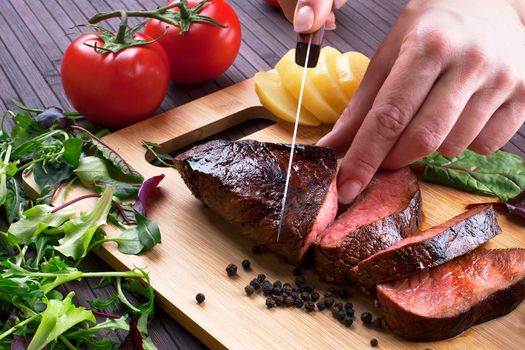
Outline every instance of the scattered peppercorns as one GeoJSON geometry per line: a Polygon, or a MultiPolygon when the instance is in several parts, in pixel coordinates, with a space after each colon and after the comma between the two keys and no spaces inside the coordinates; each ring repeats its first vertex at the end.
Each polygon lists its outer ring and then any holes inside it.
{"type": "Polygon", "coordinates": [[[291,285],[288,283],[284,283],[282,287],[282,291],[289,294],[292,293],[293,289],[291,285]]]}
{"type": "Polygon", "coordinates": [[[273,290],[273,285],[268,281],[264,281],[262,285],[262,291],[265,296],[267,296],[271,294],[273,290]]]}
{"type": "Polygon", "coordinates": [[[334,312],[333,310],[333,314],[336,319],[340,321],[343,321],[346,316],[347,316],[345,311],[340,309],[334,312]]]}
{"type": "Polygon", "coordinates": [[[353,308],[353,303],[349,302],[348,302],[344,304],[344,307],[346,311],[354,309],[353,308]]]}
{"type": "Polygon", "coordinates": [[[298,298],[294,301],[294,306],[300,308],[302,308],[304,304],[304,301],[302,299],[298,298]]]}
{"type": "Polygon", "coordinates": [[[248,259],[244,259],[241,264],[243,269],[243,270],[247,271],[251,270],[251,263],[248,259]]]}
{"type": "Polygon", "coordinates": [[[237,274],[237,266],[234,264],[229,264],[226,268],[227,275],[230,277],[232,277],[237,274]]]}
{"type": "Polygon", "coordinates": [[[309,301],[310,299],[310,293],[306,292],[302,292],[301,295],[301,299],[304,301],[309,301]]]}
{"type": "Polygon", "coordinates": [[[285,301],[284,297],[281,295],[275,297],[276,304],[277,306],[281,306],[284,305],[284,301],[285,301]]]}
{"type": "Polygon", "coordinates": [[[370,325],[372,322],[373,315],[369,312],[363,312],[360,317],[362,322],[366,325],[370,325]]]}
{"type": "Polygon", "coordinates": [[[261,282],[256,278],[255,278],[250,281],[250,285],[255,289],[253,290],[259,290],[261,282]]]}
{"type": "Polygon", "coordinates": [[[267,308],[270,309],[276,306],[276,302],[274,298],[270,297],[268,298],[267,298],[265,303],[267,308]]]}
{"type": "Polygon", "coordinates": [[[250,296],[251,295],[255,292],[255,288],[250,284],[250,285],[245,286],[244,290],[245,290],[246,295],[250,296]]]}
{"type": "Polygon", "coordinates": [[[277,285],[276,287],[274,283],[274,285],[272,293],[274,295],[279,295],[283,292],[282,291],[281,287],[277,285]]]}
{"type": "Polygon", "coordinates": [[[258,274],[257,278],[261,283],[265,281],[266,279],[266,275],[262,273],[258,274]]]}
{"type": "Polygon", "coordinates": [[[289,296],[285,298],[284,303],[287,306],[293,306],[294,304],[294,298],[291,296],[289,296]]]}
{"type": "Polygon", "coordinates": [[[315,302],[316,301],[318,301],[320,297],[320,294],[319,293],[314,291],[310,295],[310,299],[315,302]]]}
{"type": "Polygon", "coordinates": [[[344,321],[342,321],[344,325],[348,327],[352,326],[353,322],[353,318],[348,315],[346,315],[343,320],[344,321]]]}
{"type": "Polygon", "coordinates": [[[282,288],[282,282],[278,280],[274,282],[273,285],[274,288],[279,287],[277,288],[282,288]]]}
{"type": "Polygon", "coordinates": [[[325,300],[325,304],[327,308],[331,308],[334,304],[335,303],[335,299],[332,297],[325,297],[324,300],[325,300]]]}
{"type": "Polygon", "coordinates": [[[313,312],[315,309],[315,304],[311,301],[306,301],[305,304],[305,310],[308,312],[313,312]]]}
{"type": "Polygon", "coordinates": [[[370,341],[370,345],[373,347],[377,347],[378,345],[378,340],[376,338],[372,338],[370,341]]]}
{"type": "Polygon", "coordinates": [[[326,300],[322,299],[317,302],[317,307],[319,311],[324,311],[322,310],[326,309],[326,306],[325,301],[326,300]]]}
{"type": "Polygon", "coordinates": [[[205,297],[204,294],[200,293],[198,293],[195,297],[196,300],[198,304],[200,304],[204,302],[205,301],[205,297]]]}

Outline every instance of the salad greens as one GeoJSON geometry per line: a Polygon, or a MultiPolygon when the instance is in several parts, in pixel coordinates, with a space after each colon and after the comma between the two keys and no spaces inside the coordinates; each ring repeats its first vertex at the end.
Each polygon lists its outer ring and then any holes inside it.
{"type": "Polygon", "coordinates": [[[135,348],[156,349],[147,331],[147,324],[154,311],[154,293],[147,273],[140,269],[122,272],[82,272],[83,260],[89,252],[107,242],[113,242],[124,254],[138,254],[153,248],[161,240],[159,226],[145,215],[149,196],[162,180],[162,175],[146,180],[117,153],[106,145],[97,135],[106,134],[104,130],[98,131],[75,112],[65,113],[55,106],[43,110],[33,109],[17,104],[22,110],[21,114],[7,111],[3,116],[0,132],[0,208],[6,230],[0,232],[0,349],[42,349],[48,346],[52,349],[75,349],[85,347],[97,349],[135,348]],[[73,292],[66,293],[63,284],[88,278],[100,279],[99,285],[115,284],[117,293],[106,300],[95,299],[89,302],[91,309],[76,305],[73,292]],[[52,203],[60,202],[55,193],[62,187],[64,194],[73,183],[81,184],[95,193],[82,196],[57,206],[52,203]],[[91,197],[99,197],[90,211],[77,213],[72,204],[91,197]],[[40,189],[38,196],[24,190],[23,177],[31,175],[40,189]],[[120,237],[106,238],[103,228],[108,220],[122,230],[120,237]],[[124,343],[119,344],[107,336],[108,332],[130,332],[124,343]],[[130,301],[126,291],[145,299],[144,304],[136,305],[130,301]],[[3,127],[8,118],[15,124],[10,133],[3,127]],[[107,313],[106,309],[116,307],[124,310],[122,314],[107,313]]]}
{"type": "Polygon", "coordinates": [[[498,151],[489,155],[481,155],[469,150],[467,150],[455,157],[448,158],[436,152],[413,164],[413,167],[423,169],[423,179],[429,181],[436,182],[463,190],[480,194],[498,197],[502,201],[506,201],[518,195],[525,190],[525,162],[519,156],[502,151],[498,151]]]}

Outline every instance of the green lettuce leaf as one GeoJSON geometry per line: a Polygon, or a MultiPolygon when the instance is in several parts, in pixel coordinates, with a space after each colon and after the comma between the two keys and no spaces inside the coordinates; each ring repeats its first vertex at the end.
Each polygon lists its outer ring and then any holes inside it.
{"type": "Polygon", "coordinates": [[[520,194],[525,188],[525,162],[519,156],[502,151],[498,151],[490,155],[481,155],[467,149],[465,152],[455,157],[447,158],[436,152],[411,165],[416,168],[420,167],[424,168],[423,179],[429,181],[439,183],[474,193],[499,197],[503,202],[520,194]]]}
{"type": "Polygon", "coordinates": [[[109,185],[95,205],[91,212],[83,213],[67,222],[63,225],[64,233],[64,237],[59,240],[60,245],[54,248],[64,255],[75,259],[79,259],[83,257],[87,254],[88,248],[95,233],[100,226],[106,223],[107,218],[112,202],[113,191],[109,185]]]}
{"type": "Polygon", "coordinates": [[[82,307],[77,307],[73,304],[72,299],[76,293],[70,292],[63,301],[53,300],[49,300],[46,302],[47,306],[41,317],[40,323],[27,349],[30,350],[38,350],[42,349],[48,344],[56,339],[66,331],[78,323],[86,321],[97,322],[92,312],[82,307]]]}
{"type": "Polygon", "coordinates": [[[17,238],[19,243],[26,244],[31,241],[31,239],[50,227],[58,227],[75,215],[75,209],[72,207],[65,208],[55,213],[52,213],[53,207],[46,205],[38,205],[25,211],[22,218],[18,221],[11,224],[7,232],[17,238]]]}

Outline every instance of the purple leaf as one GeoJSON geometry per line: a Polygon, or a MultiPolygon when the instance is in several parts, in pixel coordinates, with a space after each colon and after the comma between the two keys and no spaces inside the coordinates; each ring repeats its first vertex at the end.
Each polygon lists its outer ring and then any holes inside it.
{"type": "Polygon", "coordinates": [[[493,205],[495,209],[505,210],[511,214],[525,218],[525,191],[523,191],[515,197],[510,199],[506,202],[497,202],[477,203],[473,203],[466,206],[467,210],[477,206],[489,204],[493,205]]]}
{"type": "Polygon", "coordinates": [[[47,108],[35,117],[35,121],[37,122],[39,126],[46,129],[49,128],[58,122],[59,128],[64,129],[69,126],[71,122],[68,117],[64,115],[63,110],[57,107],[52,107],[47,108]]]}
{"type": "Polygon", "coordinates": [[[11,350],[26,350],[27,348],[26,342],[25,339],[21,336],[14,335],[11,345],[11,350]]]}
{"type": "Polygon", "coordinates": [[[139,190],[137,200],[134,205],[134,209],[142,215],[146,216],[146,207],[150,197],[159,184],[166,175],[162,174],[161,175],[155,176],[148,179],[142,184],[139,190]]]}
{"type": "Polygon", "coordinates": [[[121,350],[144,350],[142,343],[142,335],[137,327],[136,323],[134,320],[130,320],[130,330],[128,334],[119,348],[121,350]]]}

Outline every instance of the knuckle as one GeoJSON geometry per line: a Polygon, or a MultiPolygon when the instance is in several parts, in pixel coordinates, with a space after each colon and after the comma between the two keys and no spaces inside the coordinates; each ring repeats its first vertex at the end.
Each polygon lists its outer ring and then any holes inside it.
{"type": "Polygon", "coordinates": [[[452,142],[445,142],[445,143],[441,145],[438,149],[440,153],[446,157],[453,157],[458,155],[462,153],[465,149],[465,147],[452,142]]]}
{"type": "Polygon", "coordinates": [[[504,68],[495,73],[494,78],[494,87],[499,90],[508,88],[512,86],[517,82],[519,81],[516,77],[514,72],[513,72],[511,68],[504,68]]]}
{"type": "Polygon", "coordinates": [[[467,66],[468,67],[476,71],[483,70],[487,69],[491,61],[491,59],[486,51],[482,49],[482,47],[478,45],[473,45],[466,49],[464,55],[464,61],[467,66]]]}
{"type": "Polygon", "coordinates": [[[391,103],[377,108],[372,114],[377,126],[377,132],[379,136],[387,140],[395,140],[401,135],[409,119],[407,110],[409,110],[408,104],[401,102],[396,105],[391,103]]]}
{"type": "Polygon", "coordinates": [[[430,59],[435,58],[433,59],[443,58],[448,52],[451,44],[449,39],[441,30],[422,26],[416,26],[407,36],[406,41],[409,46],[417,49],[425,58],[430,59]]]}

